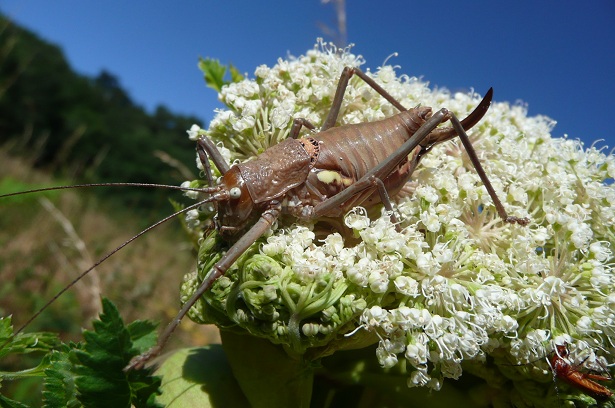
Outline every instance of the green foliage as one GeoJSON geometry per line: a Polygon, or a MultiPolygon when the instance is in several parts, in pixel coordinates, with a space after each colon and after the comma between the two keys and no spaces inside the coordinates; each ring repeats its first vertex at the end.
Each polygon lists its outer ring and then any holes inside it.
{"type": "Polygon", "coordinates": [[[132,358],[147,350],[155,344],[155,337],[151,336],[155,329],[155,325],[149,322],[138,321],[125,326],[115,306],[107,300],[103,299],[103,312],[100,316],[100,321],[94,321],[94,331],[84,331],[85,346],[83,351],[76,349],[75,354],[80,364],[77,371],[79,375],[75,381],[79,392],[78,398],[84,406],[90,407],[127,406],[147,407],[154,406],[153,399],[160,382],[157,378],[151,377],[148,369],[132,371],[124,373],[123,368],[127,366],[132,358]]]}
{"type": "Polygon", "coordinates": [[[205,81],[208,86],[218,92],[220,92],[223,86],[233,83],[239,82],[244,79],[243,75],[230,63],[228,67],[220,63],[217,59],[204,58],[199,58],[198,68],[203,72],[205,81]],[[230,81],[223,79],[226,76],[227,68],[231,76],[231,80],[230,81]]]}
{"type": "Polygon", "coordinates": [[[10,399],[1,395],[0,396],[0,407],[3,408],[27,408],[27,405],[21,403],[10,399]]]}
{"type": "Polygon", "coordinates": [[[69,358],[70,347],[63,345],[63,352],[54,350],[47,355],[49,362],[48,366],[45,371],[43,395],[43,399],[45,406],[60,407],[60,406],[71,407],[80,407],[79,403],[76,397],[76,393],[75,380],[72,371],[73,366],[69,358]]]}
{"type": "Polygon", "coordinates": [[[221,345],[211,345],[203,347],[180,349],[165,360],[161,367],[157,370],[156,374],[162,376],[161,394],[157,399],[160,403],[171,406],[198,407],[202,408],[219,407],[245,407],[250,406],[231,368],[221,345]]]}
{"type": "Polygon", "coordinates": [[[11,317],[0,318],[0,359],[10,354],[25,354],[35,352],[47,352],[59,344],[59,340],[56,334],[52,333],[21,333],[14,337],[11,321],[11,317]]]}
{"type": "MultiPolygon", "coordinates": [[[[57,338],[53,335],[46,333],[21,334],[14,337],[9,318],[0,320],[0,341],[11,341],[0,350],[0,356],[24,354],[35,350],[47,352],[37,367],[15,372],[0,372],[0,380],[20,380],[30,377],[41,377],[44,383],[43,402],[45,407],[131,407],[161,407],[155,400],[161,381],[159,377],[153,376],[150,369],[126,372],[122,371],[132,359],[154,345],[156,341],[155,324],[145,321],[136,321],[125,326],[116,308],[108,299],[103,299],[103,311],[100,316],[100,320],[93,322],[94,331],[84,331],[84,343],[57,344],[57,338]]],[[[0,407],[20,407],[24,405],[5,396],[0,396],[0,407]]]]}

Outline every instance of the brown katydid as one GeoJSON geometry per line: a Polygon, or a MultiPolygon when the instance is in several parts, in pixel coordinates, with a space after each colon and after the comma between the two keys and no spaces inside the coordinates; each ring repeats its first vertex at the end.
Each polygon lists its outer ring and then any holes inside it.
{"type": "MultiPolygon", "coordinates": [[[[222,237],[232,244],[227,252],[212,268],[206,278],[163,332],[157,345],[146,353],[135,358],[126,369],[140,368],[160,352],[184,316],[194,304],[233,264],[248,248],[270,228],[281,214],[288,214],[300,220],[314,220],[324,217],[340,217],[355,206],[369,207],[382,203],[390,213],[394,214],[390,198],[397,193],[409,179],[421,160],[435,145],[459,136],[471,161],[493,201],[499,216],[506,222],[526,225],[530,220],[508,215],[483,169],[466,133],[481,120],[489,108],[493,93],[491,88],[474,111],[460,122],[450,110],[442,109],[434,113],[430,107],[416,107],[408,110],[372,79],[357,68],[346,67],[343,71],[328,115],[317,134],[315,126],[305,119],[294,119],[289,138],[268,149],[252,160],[229,167],[212,141],[203,137],[197,142],[197,150],[204,167],[208,169],[210,158],[223,176],[217,186],[211,185],[211,171],[206,171],[211,187],[192,189],[211,196],[166,218],[127,241],[82,274],[77,280],[133,240],[176,215],[210,202],[215,203],[217,210],[215,224],[222,237]],[[401,112],[392,117],[374,122],[334,127],[349,80],[354,75],[358,76],[401,112]],[[312,130],[308,136],[299,137],[302,126],[312,130]],[[452,127],[437,127],[447,121],[451,121],[452,127]]],[[[15,332],[20,333],[42,310],[15,332]]],[[[46,304],[43,309],[65,291],[68,287],[46,304]]],[[[127,183],[117,183],[121,185],[136,185],[127,183]]]]}

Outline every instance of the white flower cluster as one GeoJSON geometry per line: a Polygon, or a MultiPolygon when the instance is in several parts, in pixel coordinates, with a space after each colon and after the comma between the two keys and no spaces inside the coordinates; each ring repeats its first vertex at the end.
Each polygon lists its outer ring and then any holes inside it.
{"type": "MultiPolygon", "coordinates": [[[[438,145],[426,156],[398,197],[396,208],[402,232],[398,232],[387,214],[371,220],[363,208],[354,208],[343,221],[360,241],[348,244],[339,232],[317,240],[311,224],[279,229],[255,244],[261,255],[280,265],[283,275],[278,281],[293,281],[292,290],[300,293],[319,281],[339,292],[333,297],[341,302],[326,305],[326,319],[343,314],[341,299],[363,299],[364,311],[354,308],[354,315],[336,325],[352,337],[364,329],[378,335],[377,357],[384,368],[393,367],[403,357],[409,365],[409,385],[440,389],[443,378],[459,378],[463,360],[480,361],[495,350],[507,350],[511,364],[530,363],[548,356],[557,341],[605,355],[613,352],[615,335],[615,300],[612,246],[615,242],[615,187],[608,181],[615,176],[615,158],[592,146],[586,150],[580,142],[550,135],[554,122],[545,117],[528,117],[525,107],[494,102],[484,118],[469,134],[487,174],[509,214],[531,219],[529,227],[507,224],[498,217],[491,199],[458,140],[438,145]],[[361,329],[348,331],[348,321],[361,329]]],[[[320,45],[303,56],[280,61],[273,67],[258,66],[255,80],[247,79],[223,88],[220,98],[230,109],[218,112],[205,134],[230,149],[234,160],[252,157],[287,136],[293,118],[305,118],[318,125],[325,119],[343,67],[362,64],[360,57],[320,45]]],[[[478,104],[480,96],[429,89],[426,83],[405,76],[397,77],[392,66],[383,66],[370,75],[405,106],[446,107],[462,119],[478,104]]],[[[343,124],[373,121],[396,113],[395,109],[358,78],[352,78],[337,122],[343,124]]],[[[303,333],[314,334],[314,327],[333,327],[304,315],[303,333]]],[[[267,288],[283,298],[304,295],[288,295],[268,277],[267,288]]],[[[276,309],[275,317],[297,316],[276,309]]],[[[278,335],[288,323],[276,322],[278,335]]],[[[254,324],[260,317],[254,316],[243,323],[254,324]]]]}

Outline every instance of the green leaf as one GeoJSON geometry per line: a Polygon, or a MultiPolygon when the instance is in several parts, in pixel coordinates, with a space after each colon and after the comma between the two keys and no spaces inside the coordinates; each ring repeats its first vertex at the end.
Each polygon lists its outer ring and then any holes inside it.
{"type": "Polygon", "coordinates": [[[80,405],[76,397],[76,393],[74,380],[73,365],[69,357],[68,346],[63,352],[57,351],[53,351],[48,355],[50,362],[49,366],[45,371],[46,376],[44,381],[43,400],[45,407],[79,407],[80,405]]]}
{"type": "Polygon", "coordinates": [[[231,82],[236,83],[242,81],[244,78],[244,76],[240,73],[236,67],[231,64],[229,64],[229,67],[231,75],[231,82]]]}
{"type": "Polygon", "coordinates": [[[17,401],[7,398],[0,394],[0,408],[28,408],[28,406],[17,401]]]}
{"type": "Polygon", "coordinates": [[[199,407],[203,408],[218,407],[245,407],[250,406],[235,378],[221,345],[211,345],[205,347],[181,349],[174,353],[164,361],[155,374],[162,376],[161,395],[156,398],[158,402],[171,407],[199,407]]]}
{"type": "Polygon", "coordinates": [[[158,325],[154,322],[137,320],[127,325],[127,328],[134,347],[137,351],[138,354],[143,353],[156,345],[157,337],[156,329],[158,325]]]}
{"type": "Polygon", "coordinates": [[[124,324],[115,306],[108,299],[103,299],[103,311],[100,316],[100,320],[93,322],[94,331],[84,331],[84,337],[86,342],[83,351],[77,350],[75,354],[79,362],[77,369],[79,375],[75,381],[78,392],[77,397],[82,404],[88,407],[151,407],[156,406],[154,399],[160,385],[160,378],[151,375],[151,369],[135,370],[127,373],[123,371],[133,357],[139,354],[141,349],[151,342],[150,335],[147,330],[153,331],[155,325],[144,322],[136,322],[130,325],[130,330],[124,324]]]}
{"type": "MultiPolygon", "coordinates": [[[[59,341],[56,335],[51,333],[28,333],[26,334],[20,334],[14,337],[0,352],[0,357],[10,354],[25,354],[37,351],[50,352],[59,341]]],[[[12,381],[27,378],[44,377],[45,371],[51,364],[50,354],[46,354],[36,367],[13,372],[4,371],[0,371],[0,380],[8,380],[12,381]]],[[[7,333],[4,327],[3,331],[2,335],[7,333]]],[[[6,343],[6,338],[0,340],[6,343]]],[[[12,326],[9,331],[12,335],[12,326]]],[[[2,323],[0,318],[0,325],[2,323]]]]}
{"type": "Polygon", "coordinates": [[[21,333],[15,336],[13,334],[12,320],[11,316],[0,318],[0,359],[8,354],[27,353],[38,351],[42,351],[46,352],[51,350],[60,344],[57,334],[47,332],[25,333],[21,333]]]}
{"type": "Polygon", "coordinates": [[[223,86],[232,83],[238,82],[244,79],[243,75],[230,63],[228,67],[220,63],[218,59],[204,58],[199,58],[198,67],[203,73],[206,84],[218,92],[220,92],[223,86]],[[231,77],[231,81],[226,81],[224,78],[228,69],[230,71],[231,77]]]}
{"type": "Polygon", "coordinates": [[[5,341],[9,339],[13,334],[12,320],[11,316],[7,316],[9,317],[4,317],[0,318],[0,341],[4,342],[5,341]]]}
{"type": "Polygon", "coordinates": [[[248,335],[240,335],[222,329],[221,334],[223,346],[236,379],[252,407],[259,408],[309,407],[312,394],[314,371],[308,362],[301,359],[293,359],[285,352],[281,346],[272,344],[269,340],[258,338],[248,335]]]}
{"type": "Polygon", "coordinates": [[[198,62],[199,69],[203,72],[205,81],[208,86],[219,92],[225,83],[224,78],[226,71],[226,67],[220,64],[219,60],[199,58],[199,64],[198,62]]]}
{"type": "MultiPolygon", "coordinates": [[[[102,299],[103,311],[99,320],[93,322],[94,331],[84,331],[85,344],[58,344],[57,336],[46,333],[21,334],[14,337],[10,318],[0,319],[0,341],[10,341],[2,351],[2,355],[28,353],[32,351],[44,351],[48,352],[36,367],[16,372],[0,372],[0,380],[5,379],[15,380],[33,377],[44,377],[43,403],[45,407],[78,407],[82,405],[89,407],[160,407],[155,401],[155,396],[159,394],[160,378],[151,375],[151,369],[146,369],[124,373],[123,369],[133,357],[148,349],[156,343],[155,324],[147,321],[137,321],[125,326],[115,306],[108,299],[102,299]],[[51,346],[56,346],[59,350],[51,350],[51,346]]],[[[0,397],[0,407],[22,407],[18,403],[5,397],[0,397]]]]}

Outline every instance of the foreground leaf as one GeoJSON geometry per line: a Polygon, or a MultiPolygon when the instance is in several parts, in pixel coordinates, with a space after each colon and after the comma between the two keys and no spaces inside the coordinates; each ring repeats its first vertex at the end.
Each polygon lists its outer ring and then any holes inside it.
{"type": "Polygon", "coordinates": [[[49,365],[45,372],[46,376],[44,380],[43,402],[45,407],[80,407],[79,401],[76,398],[75,382],[73,370],[73,365],[69,357],[68,346],[63,352],[57,351],[51,352],[47,357],[49,360],[49,365]]]}
{"type": "Polygon", "coordinates": [[[28,408],[28,406],[24,404],[21,403],[0,395],[0,408],[28,408]]]}
{"type": "Polygon", "coordinates": [[[314,372],[308,363],[299,358],[293,359],[279,346],[273,344],[267,340],[245,335],[241,335],[222,330],[221,333],[224,349],[235,376],[252,407],[280,408],[287,407],[309,407],[312,394],[314,372]]]}
{"type": "MultiPolygon", "coordinates": [[[[86,342],[83,350],[74,351],[76,356],[81,365],[76,369],[79,374],[75,381],[77,386],[79,402],[88,407],[129,407],[133,405],[137,407],[150,407],[159,406],[153,401],[160,385],[160,379],[151,375],[151,369],[146,369],[124,373],[123,369],[130,362],[131,358],[139,354],[145,345],[140,342],[145,338],[149,338],[145,330],[148,326],[142,322],[134,323],[129,326],[136,338],[131,338],[131,331],[124,324],[115,306],[108,299],[103,299],[103,312],[100,316],[100,320],[93,322],[94,331],[84,331],[84,337],[86,342]],[[133,339],[137,342],[137,346],[133,343],[133,339]]],[[[153,330],[153,324],[148,327],[153,330]]]]}
{"type": "Polygon", "coordinates": [[[25,333],[20,333],[14,336],[11,317],[0,317],[0,345],[3,345],[0,349],[0,358],[10,354],[20,354],[41,351],[47,352],[57,346],[60,342],[57,334],[47,332],[25,333]]]}
{"type": "Polygon", "coordinates": [[[172,354],[155,373],[162,376],[161,394],[156,400],[167,408],[180,407],[245,407],[250,406],[235,378],[227,360],[225,353],[220,345],[211,345],[206,347],[182,349],[172,354]]]}

